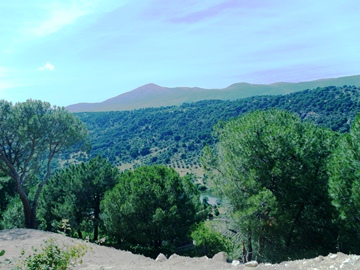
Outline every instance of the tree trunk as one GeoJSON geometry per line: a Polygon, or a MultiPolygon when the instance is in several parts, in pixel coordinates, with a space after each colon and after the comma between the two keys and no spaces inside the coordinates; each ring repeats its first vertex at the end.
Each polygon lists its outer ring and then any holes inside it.
{"type": "Polygon", "coordinates": [[[94,238],[94,242],[98,240],[98,232],[100,217],[100,201],[99,196],[96,196],[95,199],[94,212],[93,227],[94,231],[93,232],[94,238]]]}
{"type": "Polygon", "coordinates": [[[258,249],[257,254],[255,260],[259,261],[258,260],[258,256],[261,256],[259,257],[263,256],[261,255],[263,251],[264,243],[264,238],[261,234],[258,239],[258,249]]]}
{"type": "Polygon", "coordinates": [[[252,242],[251,231],[248,231],[247,240],[248,241],[247,246],[247,253],[246,260],[247,262],[252,260],[252,252],[253,254],[252,242]]]}
{"type": "Polygon", "coordinates": [[[293,235],[293,234],[295,227],[295,226],[299,220],[302,212],[304,208],[305,204],[303,203],[302,203],[299,208],[295,216],[291,226],[285,242],[285,247],[287,250],[290,246],[293,235]]]}
{"type": "Polygon", "coordinates": [[[25,227],[31,229],[37,229],[37,223],[36,214],[36,210],[32,208],[30,203],[27,197],[26,196],[22,196],[22,194],[20,194],[20,198],[22,202],[24,210],[25,223],[25,227]]]}
{"type": "Polygon", "coordinates": [[[32,205],[29,200],[29,199],[23,189],[18,183],[21,181],[17,180],[17,187],[18,193],[20,197],[21,201],[23,205],[25,222],[25,227],[28,228],[33,229],[37,229],[36,210],[36,205],[32,205]]]}

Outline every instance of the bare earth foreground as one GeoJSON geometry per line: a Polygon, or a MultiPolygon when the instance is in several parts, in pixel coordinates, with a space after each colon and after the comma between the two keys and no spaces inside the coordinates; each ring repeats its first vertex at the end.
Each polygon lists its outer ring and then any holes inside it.
{"type": "MultiPolygon", "coordinates": [[[[194,270],[200,269],[215,270],[258,269],[342,269],[360,269],[360,256],[356,255],[346,255],[341,253],[331,254],[325,257],[321,256],[313,259],[283,262],[279,264],[260,264],[254,267],[248,266],[241,264],[235,266],[220,259],[210,259],[206,257],[196,258],[183,257],[175,255],[163,261],[158,261],[128,252],[84,242],[80,240],[69,238],[59,234],[35,230],[25,229],[0,230],[0,250],[4,249],[6,252],[4,256],[0,258],[0,262],[7,258],[15,262],[23,249],[27,254],[31,251],[31,247],[38,247],[47,239],[51,237],[57,239],[59,243],[70,244],[75,244],[81,242],[82,244],[90,246],[92,250],[87,253],[83,258],[83,264],[75,267],[75,269],[113,269],[136,270],[141,269],[158,270],[194,270]]],[[[0,269],[11,269],[11,266],[0,264],[0,269]]]]}

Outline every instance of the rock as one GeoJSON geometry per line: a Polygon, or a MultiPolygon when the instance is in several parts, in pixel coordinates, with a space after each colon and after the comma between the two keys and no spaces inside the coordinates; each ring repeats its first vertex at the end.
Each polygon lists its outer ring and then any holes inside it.
{"type": "Polygon", "coordinates": [[[166,256],[163,254],[161,253],[157,256],[156,261],[159,262],[163,262],[167,260],[166,256]]]}
{"type": "Polygon", "coordinates": [[[180,257],[180,256],[176,254],[172,254],[169,258],[169,260],[172,259],[179,257],[180,257]]]}
{"type": "Polygon", "coordinates": [[[256,261],[252,261],[245,263],[245,266],[248,267],[257,267],[258,266],[258,262],[256,261]]]}
{"type": "Polygon", "coordinates": [[[227,254],[224,252],[220,252],[216,254],[211,258],[214,260],[222,262],[226,262],[227,260],[227,254]]]}
{"type": "Polygon", "coordinates": [[[324,257],[320,255],[320,256],[317,257],[313,260],[316,262],[322,262],[324,259],[324,257]]]}
{"type": "Polygon", "coordinates": [[[335,259],[337,258],[337,254],[329,254],[329,258],[334,260],[335,259]]]}
{"type": "Polygon", "coordinates": [[[236,266],[240,264],[240,261],[236,260],[233,260],[232,262],[232,266],[236,266]]]}

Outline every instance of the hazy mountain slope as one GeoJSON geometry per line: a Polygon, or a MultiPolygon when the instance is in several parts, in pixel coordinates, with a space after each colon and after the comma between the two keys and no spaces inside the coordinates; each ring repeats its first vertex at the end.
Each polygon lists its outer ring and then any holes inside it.
{"type": "Polygon", "coordinates": [[[253,96],[268,95],[281,95],[308,89],[314,89],[318,87],[352,85],[360,86],[360,75],[353,76],[296,83],[276,83],[268,85],[259,84],[237,83],[223,89],[206,89],[195,87],[176,87],[174,88],[162,87],[155,84],[148,84],[110,99],[97,103],[81,103],[68,106],[67,109],[72,112],[89,112],[112,111],[121,111],[153,107],[155,108],[165,106],[181,105],[185,102],[194,102],[202,100],[211,100],[215,99],[224,100],[234,100],[253,96]]]}

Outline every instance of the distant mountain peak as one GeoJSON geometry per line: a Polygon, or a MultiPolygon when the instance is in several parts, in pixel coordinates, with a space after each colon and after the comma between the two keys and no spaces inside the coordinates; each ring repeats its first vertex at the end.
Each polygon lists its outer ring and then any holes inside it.
{"type": "Polygon", "coordinates": [[[130,110],[143,108],[180,105],[186,102],[194,102],[202,100],[220,99],[221,100],[232,100],[254,96],[267,95],[277,95],[286,94],[307,89],[314,89],[318,87],[352,85],[360,86],[360,75],[351,76],[296,83],[288,83],[284,82],[269,84],[251,84],[244,82],[232,84],[226,88],[220,89],[205,89],[197,87],[163,87],[153,83],[149,83],[130,91],[98,103],[78,104],[67,106],[67,110],[73,112],[117,111],[130,110]]]}
{"type": "Polygon", "coordinates": [[[154,83],[149,83],[147,84],[146,84],[140,87],[162,87],[154,83]]]}
{"type": "Polygon", "coordinates": [[[166,89],[166,88],[153,83],[148,83],[150,84],[146,84],[135,89],[132,91],[153,91],[166,89]]]}

